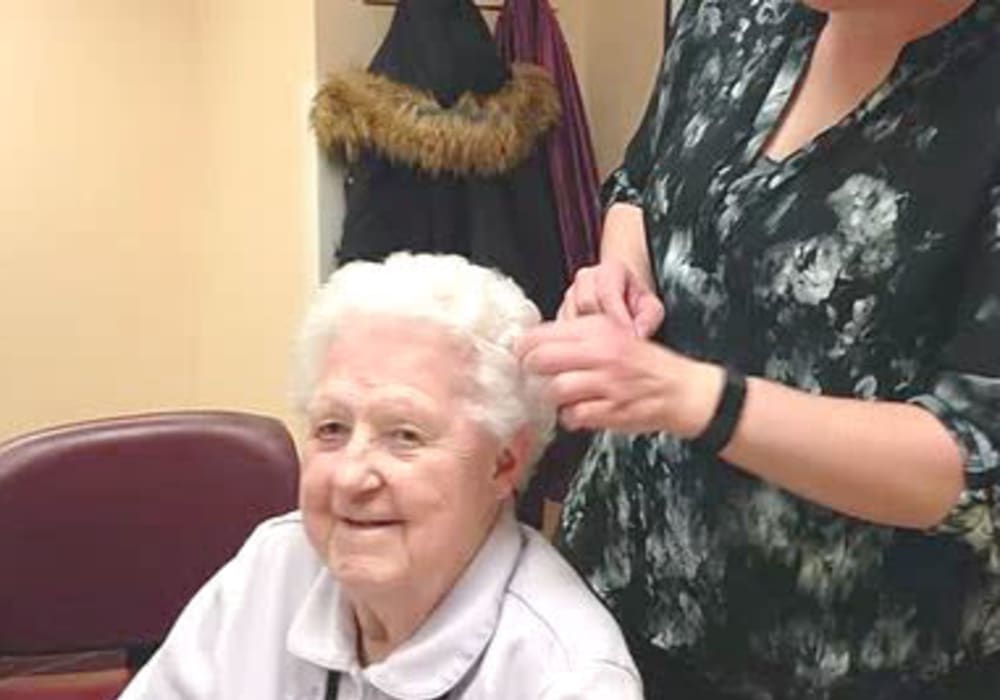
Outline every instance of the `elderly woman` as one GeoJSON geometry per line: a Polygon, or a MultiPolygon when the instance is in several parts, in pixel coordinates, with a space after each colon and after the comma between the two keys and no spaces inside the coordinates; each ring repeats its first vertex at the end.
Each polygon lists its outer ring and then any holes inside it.
{"type": "Polygon", "coordinates": [[[301,700],[566,699],[636,699],[643,695],[637,674],[613,619],[541,536],[517,524],[512,513],[512,495],[550,436],[555,416],[540,400],[538,380],[521,374],[512,344],[541,317],[513,281],[453,256],[395,254],[383,263],[351,263],[334,273],[309,312],[300,341],[301,402],[310,426],[301,479],[300,511],[261,524],[235,558],[217,573],[186,607],[161,649],[120,697],[126,700],[301,700]]]}
{"type": "Polygon", "coordinates": [[[685,0],[644,122],[608,185],[601,264],[579,274],[561,309],[559,322],[532,332],[521,348],[527,368],[553,376],[552,393],[570,425],[602,429],[567,498],[561,538],[566,553],[617,615],[633,645],[649,698],[776,700],[968,700],[1000,697],[1000,0],[685,0]]]}

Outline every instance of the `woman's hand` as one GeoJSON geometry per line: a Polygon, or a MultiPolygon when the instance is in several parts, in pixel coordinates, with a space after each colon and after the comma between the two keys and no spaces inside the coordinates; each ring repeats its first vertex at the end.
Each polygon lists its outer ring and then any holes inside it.
{"type": "Polygon", "coordinates": [[[523,366],[529,371],[549,378],[549,398],[560,408],[560,420],[569,429],[604,429],[633,433],[667,431],[683,437],[693,437],[702,432],[712,417],[723,385],[723,371],[716,366],[692,360],[636,335],[631,315],[628,324],[621,323],[605,311],[542,325],[528,333],[519,344],[517,350],[523,366]]]}
{"type": "Polygon", "coordinates": [[[660,300],[635,273],[619,260],[611,257],[594,266],[582,268],[576,273],[573,283],[566,292],[557,316],[560,322],[590,315],[603,314],[618,324],[631,330],[636,337],[645,338],[651,337],[663,321],[664,309],[660,300]]]}

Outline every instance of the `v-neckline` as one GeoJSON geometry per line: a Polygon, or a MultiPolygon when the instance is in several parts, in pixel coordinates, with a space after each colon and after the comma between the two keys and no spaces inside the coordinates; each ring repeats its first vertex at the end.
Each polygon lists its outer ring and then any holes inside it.
{"type": "MultiPolygon", "coordinates": [[[[792,99],[798,90],[810,62],[812,53],[825,23],[825,16],[807,8],[800,9],[807,14],[800,34],[791,41],[768,91],[760,105],[754,118],[742,158],[744,166],[752,166],[767,157],[764,149],[785,114],[792,99]]],[[[814,140],[782,159],[767,158],[775,164],[782,166],[811,146],[814,140]]]]}
{"type": "Polygon", "coordinates": [[[821,145],[828,142],[849,127],[872,113],[899,89],[910,75],[907,66],[927,45],[956,30],[970,19],[981,5],[980,0],[976,0],[952,20],[924,36],[910,42],[903,47],[892,68],[881,82],[845,115],[795,150],[780,158],[768,154],[765,149],[788,111],[806,76],[817,43],[827,20],[826,14],[807,8],[801,8],[807,15],[801,35],[793,40],[769,89],[756,114],[742,159],[745,166],[752,166],[765,160],[779,169],[804,161],[821,145]]]}

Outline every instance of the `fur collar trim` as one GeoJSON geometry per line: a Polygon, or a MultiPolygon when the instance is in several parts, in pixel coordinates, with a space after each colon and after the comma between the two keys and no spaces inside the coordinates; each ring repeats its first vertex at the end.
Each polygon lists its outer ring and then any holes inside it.
{"type": "Polygon", "coordinates": [[[549,74],[539,67],[526,64],[514,64],[511,78],[501,90],[486,97],[466,93],[450,108],[442,108],[431,94],[368,72],[356,71],[330,76],[315,97],[310,117],[320,145],[329,152],[350,162],[364,149],[374,150],[393,161],[437,174],[492,176],[510,171],[529,156],[539,139],[558,122],[561,112],[559,95],[549,74]]]}

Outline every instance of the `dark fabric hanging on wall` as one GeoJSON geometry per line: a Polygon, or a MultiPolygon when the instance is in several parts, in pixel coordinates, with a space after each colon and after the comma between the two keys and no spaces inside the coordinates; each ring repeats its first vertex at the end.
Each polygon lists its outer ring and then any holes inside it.
{"type": "Polygon", "coordinates": [[[470,0],[400,0],[387,35],[367,70],[330,75],[315,98],[312,119],[320,144],[334,157],[346,163],[346,212],[337,260],[341,263],[359,259],[378,260],[395,251],[458,253],[481,265],[497,268],[515,279],[549,319],[553,317],[567,283],[556,215],[540,149],[545,135],[559,120],[559,98],[550,76],[536,66],[506,66],[480,13],[470,0]]]}
{"type": "Polygon", "coordinates": [[[589,128],[571,56],[553,9],[547,0],[506,0],[497,22],[495,39],[502,55],[509,63],[517,61],[540,65],[552,74],[560,94],[563,118],[548,140],[547,153],[549,175],[556,207],[563,250],[565,254],[567,273],[570,278],[579,267],[594,264],[598,256],[601,221],[599,197],[599,180],[589,128]]]}
{"type": "Polygon", "coordinates": [[[387,77],[398,83],[432,93],[441,106],[450,107],[465,93],[486,96],[499,91],[510,77],[510,71],[498,60],[490,42],[490,33],[478,10],[471,3],[454,0],[406,0],[400,2],[386,36],[369,65],[370,72],[387,77]]]}

